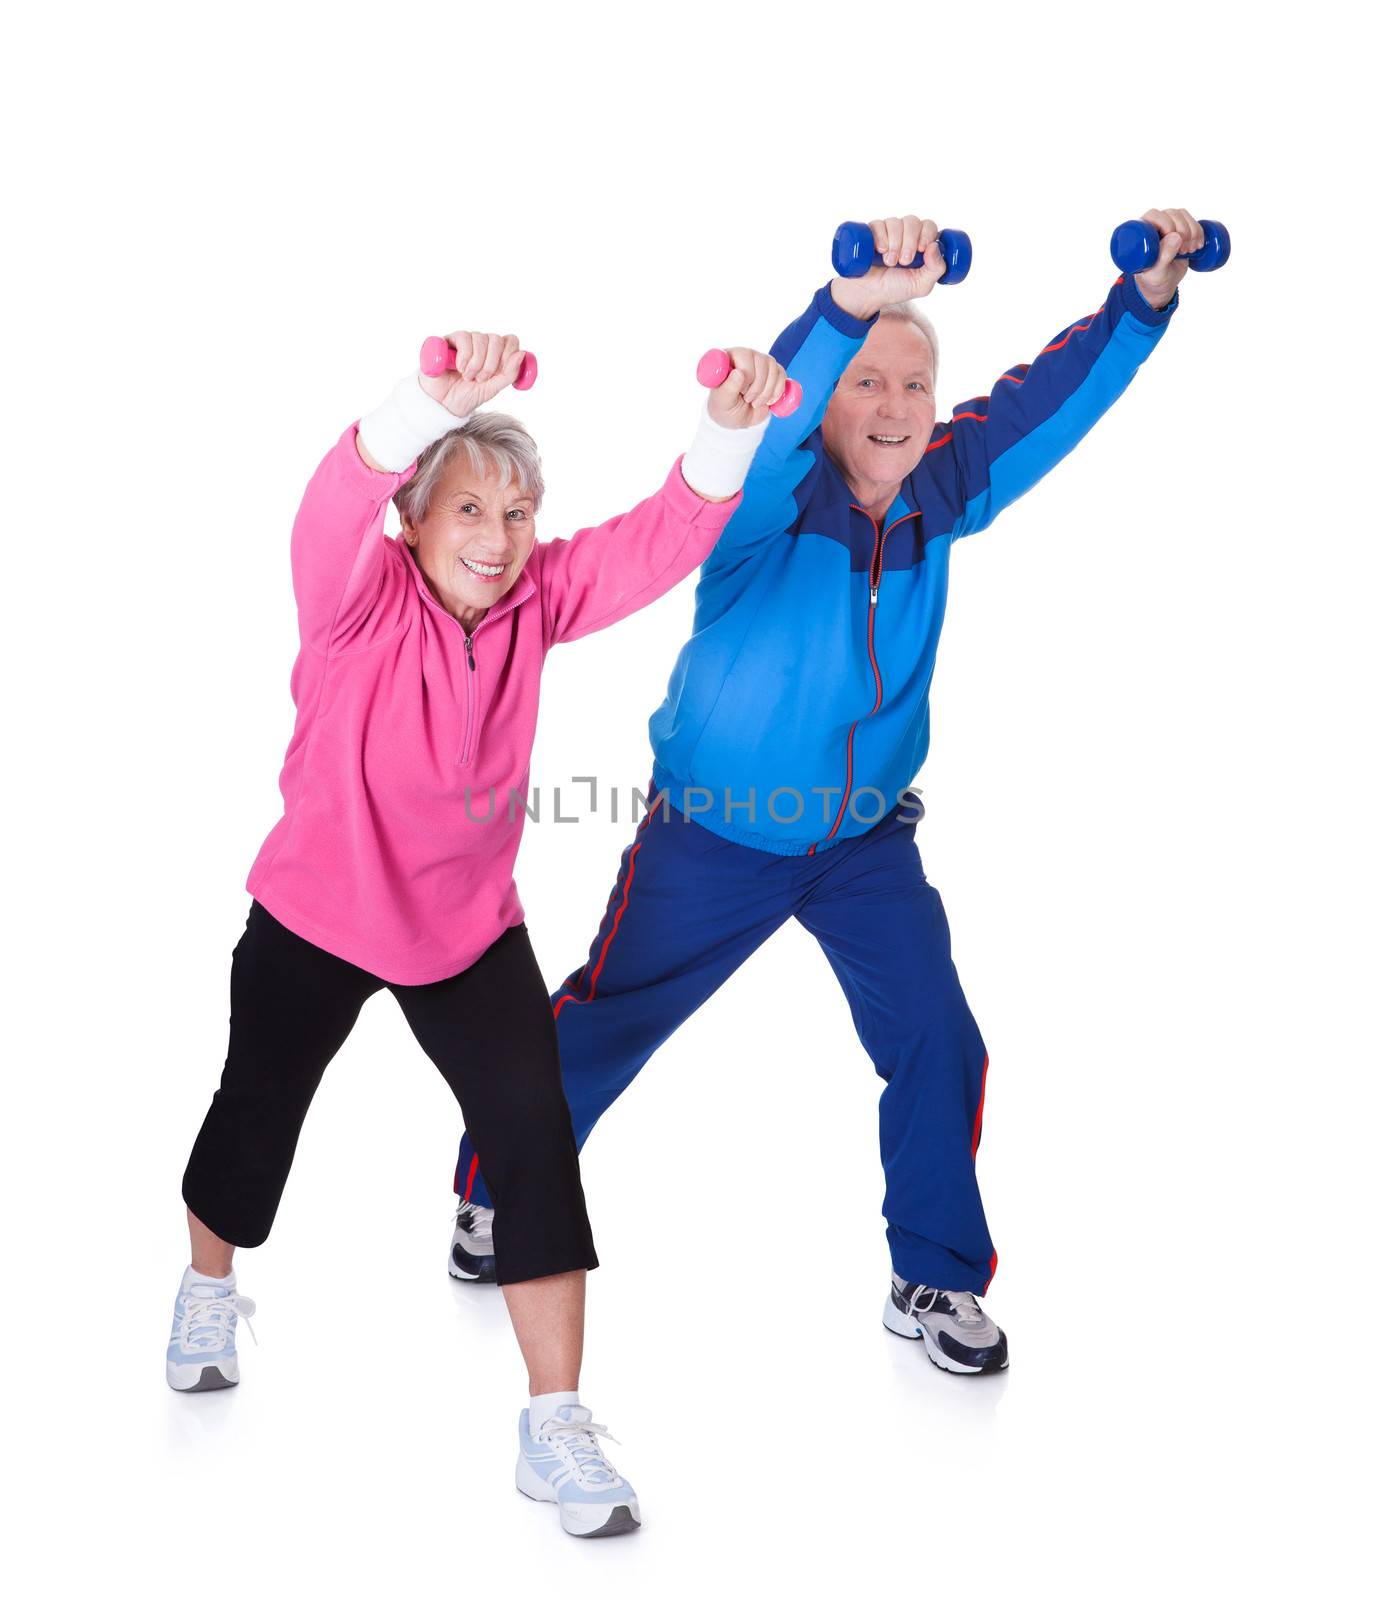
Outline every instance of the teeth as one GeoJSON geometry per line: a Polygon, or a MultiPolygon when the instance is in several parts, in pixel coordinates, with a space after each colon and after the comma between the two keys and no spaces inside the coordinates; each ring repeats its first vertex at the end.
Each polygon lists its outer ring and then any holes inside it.
{"type": "Polygon", "coordinates": [[[504,569],[503,565],[486,564],[462,557],[463,564],[470,570],[478,575],[489,577],[499,576],[504,569]]]}
{"type": "Polygon", "coordinates": [[[869,437],[876,442],[891,443],[900,443],[905,441],[906,436],[893,436],[871,435],[869,437]]]}

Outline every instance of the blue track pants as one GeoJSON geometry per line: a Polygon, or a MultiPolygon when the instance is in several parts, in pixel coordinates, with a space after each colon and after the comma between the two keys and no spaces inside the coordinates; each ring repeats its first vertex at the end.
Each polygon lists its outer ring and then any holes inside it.
{"type": "MultiPolygon", "coordinates": [[[[586,963],[553,996],[564,1085],[579,1145],[660,1045],[785,921],[794,916],[820,943],[848,999],[858,1035],[885,1085],[879,1103],[881,1153],[886,1182],[883,1208],[893,1268],[903,1278],[941,1288],[985,1292],[997,1263],[985,1220],[974,1167],[981,1127],[988,1056],[952,963],[948,925],[939,895],[925,878],[911,823],[893,812],[868,832],[810,856],[781,856],[729,842],[661,802],[644,818],[628,848],[586,963]]],[[[468,1133],[460,1145],[456,1192],[484,1205],[492,1204],[468,1133]]]]}

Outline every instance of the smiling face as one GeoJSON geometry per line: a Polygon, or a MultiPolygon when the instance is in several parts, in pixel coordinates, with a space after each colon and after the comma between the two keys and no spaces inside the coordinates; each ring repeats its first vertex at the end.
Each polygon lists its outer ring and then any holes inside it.
{"type": "Polygon", "coordinates": [[[514,585],[532,549],[535,537],[534,503],[515,478],[501,490],[499,472],[492,467],[481,476],[462,454],[452,463],[437,488],[426,516],[416,522],[405,513],[402,531],[435,598],[468,629],[514,585]]]}
{"type": "Polygon", "coordinates": [[[881,316],[839,381],[823,418],[822,435],[826,450],[840,468],[858,502],[874,515],[883,515],[902,480],[916,467],[929,443],[935,420],[934,359],[930,341],[917,325],[900,316],[881,316]]]}

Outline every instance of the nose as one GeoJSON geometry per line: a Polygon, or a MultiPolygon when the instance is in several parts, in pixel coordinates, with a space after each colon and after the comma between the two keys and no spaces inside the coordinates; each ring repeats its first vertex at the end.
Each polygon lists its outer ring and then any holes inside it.
{"type": "Polygon", "coordinates": [[[482,527],[472,540],[472,548],[479,546],[488,552],[497,552],[502,553],[493,555],[492,559],[506,559],[511,546],[508,524],[501,518],[490,517],[486,519],[482,527]]]}

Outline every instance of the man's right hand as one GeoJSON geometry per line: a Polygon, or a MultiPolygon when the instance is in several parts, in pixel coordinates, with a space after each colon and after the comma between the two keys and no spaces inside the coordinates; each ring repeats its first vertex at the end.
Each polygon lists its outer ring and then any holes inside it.
{"type": "Polygon", "coordinates": [[[873,220],[869,225],[873,233],[875,247],[885,264],[872,266],[866,275],[852,279],[837,277],[830,284],[832,299],[841,309],[865,321],[884,306],[928,295],[944,274],[946,265],[937,241],[939,229],[934,221],[910,215],[873,220]]]}

